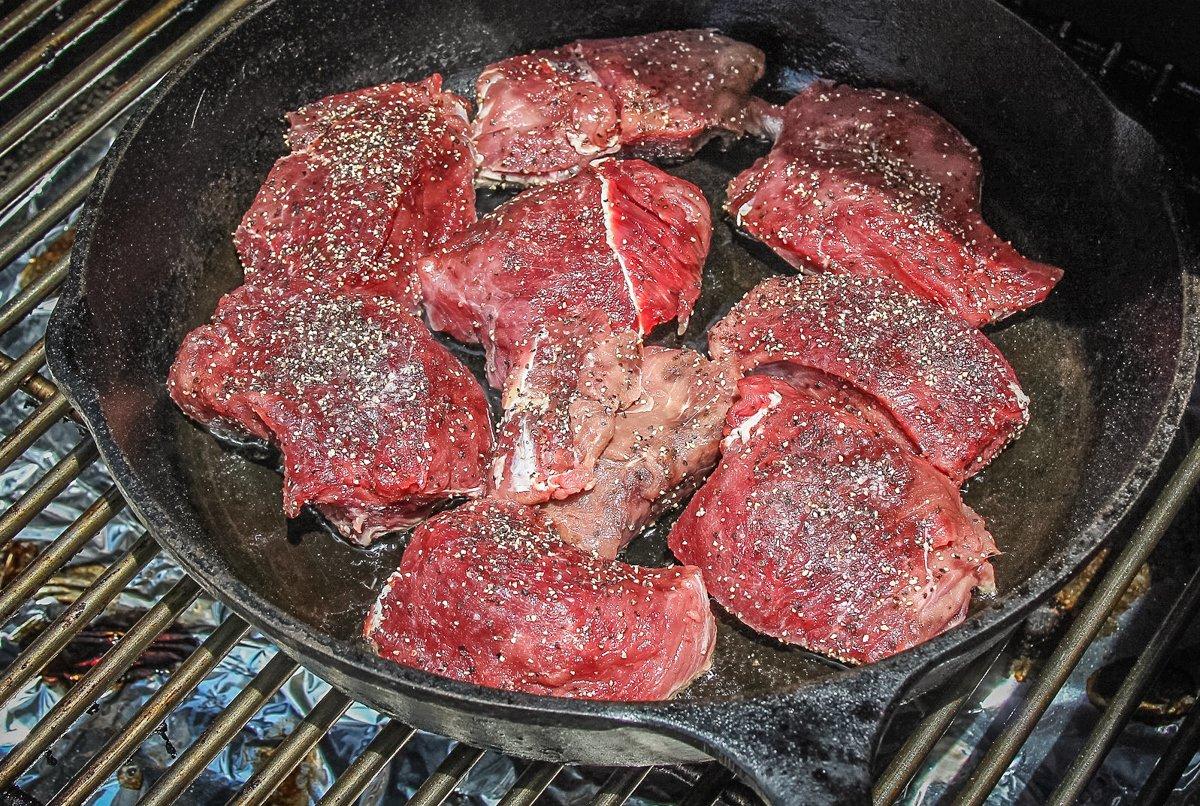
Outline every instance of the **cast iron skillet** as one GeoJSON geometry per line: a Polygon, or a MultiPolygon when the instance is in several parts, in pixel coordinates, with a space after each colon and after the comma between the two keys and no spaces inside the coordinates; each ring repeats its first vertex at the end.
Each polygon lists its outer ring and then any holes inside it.
{"type": "MultiPolygon", "coordinates": [[[[124,493],[163,544],[205,587],[332,683],[413,725],[527,757],[613,765],[696,761],[712,755],[740,769],[767,798],[792,804],[860,797],[867,791],[869,761],[891,705],[901,695],[941,681],[988,646],[1098,547],[1151,477],[1166,450],[1193,376],[1198,341],[1197,290],[1158,149],[1147,133],[1118,112],[1053,45],[991,2],[852,0],[659,2],[460,0],[407,4],[382,0],[266,0],[244,13],[169,77],[126,126],[105,164],[80,223],[71,274],[49,329],[50,370],[82,412],[124,493]],[[1031,428],[969,488],[969,501],[987,517],[1004,553],[996,562],[1000,594],[938,640],[874,666],[847,670],[723,623],[714,670],[674,702],[641,705],[537,698],[449,681],[376,659],[357,638],[361,617],[401,550],[397,542],[366,552],[350,548],[313,522],[285,523],[279,514],[279,478],[271,468],[219,445],[177,411],[163,390],[165,374],[184,332],[206,320],[218,297],[241,280],[229,235],[283,145],[283,112],[333,92],[440,71],[465,92],[481,65],[499,57],[577,38],[713,25],[768,52],[768,88],[792,92],[811,71],[859,84],[890,86],[927,102],[962,129],[982,151],[987,180],[985,213],[1027,253],[1065,266],[1066,278],[1047,304],[993,331],[1033,399],[1031,428]]],[[[685,342],[700,345],[704,329],[758,279],[784,264],[736,235],[718,219],[701,306],[685,342]]],[[[727,176],[748,164],[757,147],[743,144],[724,154],[714,147],[676,171],[702,184],[717,210],[727,176]]],[[[661,554],[661,538],[641,541],[641,555],[661,554]]]]}

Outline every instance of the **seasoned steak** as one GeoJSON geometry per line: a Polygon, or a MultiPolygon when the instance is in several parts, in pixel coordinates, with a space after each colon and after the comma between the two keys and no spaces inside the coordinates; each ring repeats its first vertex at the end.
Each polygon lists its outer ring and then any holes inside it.
{"type": "Polygon", "coordinates": [[[871,424],[887,416],[870,410],[874,401],[845,388],[836,380],[803,373],[796,381],[756,374],[739,382],[739,399],[728,416],[729,431],[718,468],[692,499],[668,537],[676,558],[701,568],[710,595],[754,630],[854,664],[876,661],[929,639],[963,620],[974,589],[993,590],[993,571],[987,559],[997,550],[981,519],[962,502],[956,486],[894,435],[871,424]]]}
{"type": "Polygon", "coordinates": [[[168,387],[173,399],[189,416],[219,433],[273,442],[282,452],[284,472],[283,506],[286,514],[294,517],[305,504],[315,505],[347,539],[365,545],[381,534],[412,525],[451,497],[479,495],[483,490],[486,459],[491,445],[491,429],[485,393],[471,374],[398,300],[350,293],[330,294],[310,287],[246,285],[222,298],[210,324],[196,329],[183,342],[169,376],[168,387]]]}
{"type": "Polygon", "coordinates": [[[464,100],[441,90],[441,77],[436,74],[420,82],[387,84],[328,97],[288,115],[290,153],[277,160],[234,236],[248,281],[261,285],[296,278],[326,290],[363,288],[416,303],[413,261],[475,221],[473,159],[464,100]]]}
{"type": "Polygon", "coordinates": [[[560,501],[547,502],[542,509],[566,541],[604,558],[614,558],[629,541],[663,512],[691,493],[717,461],[725,416],[733,400],[735,381],[731,365],[710,361],[689,350],[647,347],[640,366],[641,396],[617,416],[613,436],[595,464],[595,487],[560,501]]]}
{"type": "Polygon", "coordinates": [[[763,74],[764,55],[756,48],[706,29],[661,32],[614,39],[582,40],[557,48],[508,58],[487,67],[476,82],[479,111],[472,128],[482,180],[535,184],[563,180],[597,157],[624,151],[626,155],[657,159],[678,159],[690,156],[714,136],[734,137],[759,130],[758,111],[766,105],[749,97],[750,89],[763,74]]]}
{"type": "Polygon", "coordinates": [[[712,233],[707,203],[699,189],[640,160],[603,160],[564,182],[526,191],[504,205],[418,265],[430,324],[461,341],[480,343],[485,347],[489,380],[502,394],[504,411],[493,467],[493,489],[500,495],[529,505],[575,493],[591,485],[594,462],[611,437],[615,415],[638,398],[637,366],[641,335],[670,318],[685,322],[699,294],[701,270],[712,233]]]}
{"type": "Polygon", "coordinates": [[[935,304],[911,294],[889,280],[828,274],[808,277],[772,277],[757,285],[708,333],[713,358],[729,358],[747,372],[764,365],[785,362],[831,374],[874,397],[927,461],[958,483],[981,469],[1019,433],[1028,420],[1028,401],[1005,357],[984,335],[935,304]]]}
{"type": "Polygon", "coordinates": [[[726,208],[744,231],[768,245],[800,271],[824,271],[863,277],[888,277],[977,327],[1042,302],[1062,276],[1061,269],[1025,258],[989,227],[980,214],[981,167],[978,152],[955,128],[931,110],[908,97],[886,90],[858,89],[819,80],[791,100],[781,112],[781,131],[772,151],[730,182],[726,208]]]}
{"type": "Polygon", "coordinates": [[[717,630],[698,569],[688,567],[644,568],[598,559],[561,541],[539,511],[512,503],[484,499],[437,516],[420,526],[365,622],[364,634],[382,657],[440,675],[496,688],[567,697],[612,700],[658,700],[668,698],[708,668],[717,630]]]}

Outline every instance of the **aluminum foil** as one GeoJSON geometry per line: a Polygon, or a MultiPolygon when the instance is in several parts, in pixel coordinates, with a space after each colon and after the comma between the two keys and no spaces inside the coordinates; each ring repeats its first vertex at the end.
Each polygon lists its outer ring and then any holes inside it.
{"type": "MultiPolygon", "coordinates": [[[[1097,712],[1084,691],[1088,676],[1106,663],[1135,654],[1182,583],[1178,577],[1198,561],[1187,532],[1196,525],[1193,511],[1191,525],[1177,529],[1156,555],[1149,592],[1119,617],[1121,628],[1096,641],[992,796],[993,804],[1041,803],[1060,778],[1090,730],[1097,712]]],[[[225,616],[222,605],[201,597],[170,630],[182,642],[160,646],[159,669],[140,664],[103,697],[93,713],[66,732],[18,783],[37,799],[49,799],[94,751],[100,748],[160,686],[185,650],[201,641],[225,616]]],[[[133,804],[276,651],[266,639],[254,634],[235,648],[96,795],[94,803],[133,804]]],[[[947,799],[963,781],[973,759],[993,739],[1027,687],[1013,671],[1036,660],[1014,651],[998,659],[905,795],[906,804],[933,804],[947,799]]],[[[223,803],[245,782],[327,690],[327,684],[303,670],[292,677],[227,748],[223,748],[181,801],[185,803],[223,803]]],[[[0,630],[0,664],[4,665],[142,532],[127,510],[120,514],[0,630]]],[[[273,796],[272,804],[313,803],[372,738],[385,717],[368,708],[354,704],[273,796]]],[[[1084,803],[1129,803],[1176,727],[1132,724],[1086,792],[1084,803]]],[[[96,463],[39,515],[8,550],[6,575],[78,517],[111,483],[101,463],[96,463]]],[[[403,803],[444,759],[452,743],[438,736],[418,734],[368,789],[363,804],[403,803]]],[[[61,697],[73,678],[69,664],[53,676],[37,677],[0,712],[0,753],[7,753],[61,697]]],[[[84,437],[77,425],[61,422],[0,476],[0,507],[6,508],[84,437]]],[[[164,555],[151,562],[101,618],[106,625],[128,626],[180,578],[180,570],[164,555]]],[[[12,232],[84,172],[109,147],[114,127],[103,132],[41,184],[28,203],[0,222],[0,235],[12,232]]],[[[488,752],[449,801],[460,804],[495,804],[517,778],[517,763],[498,754],[488,752]]],[[[67,221],[0,275],[0,293],[7,299],[47,265],[39,259],[70,235],[67,221]]],[[[588,803],[605,774],[567,769],[547,792],[545,803],[588,803]]],[[[40,338],[53,303],[48,301],[0,341],[0,349],[15,358],[40,338]]],[[[18,394],[0,408],[0,427],[8,434],[34,409],[28,397],[18,394]]],[[[1193,763],[1176,792],[1180,801],[1200,796],[1200,764],[1193,763]]],[[[1062,614],[1045,609],[1033,619],[1050,635],[1061,630],[1062,614]]],[[[94,642],[75,648],[80,672],[104,645],[94,642]]],[[[1196,665],[1200,653],[1183,651],[1173,662],[1196,665]]],[[[1200,407],[1193,408],[1192,429],[1200,422],[1200,407]]],[[[1192,635],[1181,645],[1194,648],[1200,639],[1192,635]]],[[[1200,681],[1200,668],[1188,669],[1200,681]]],[[[787,79],[802,84],[806,75],[787,79]]]]}
{"type": "MultiPolygon", "coordinates": [[[[1133,585],[1141,595],[1128,595],[1088,650],[988,800],[995,804],[1044,804],[1086,742],[1100,712],[1087,693],[1088,681],[1102,669],[1137,657],[1200,560],[1196,536],[1200,531],[1200,503],[1195,495],[1133,585]]],[[[1068,625],[1069,607],[1042,606],[988,671],[965,707],[930,755],[931,760],[910,785],[901,802],[923,806],[949,801],[1027,692],[1030,677],[1068,625]]],[[[1177,731],[1178,719],[1159,725],[1137,718],[1131,721],[1080,798],[1080,804],[1135,804],[1137,792],[1177,731]]],[[[1200,683],[1200,624],[1188,629],[1165,664],[1175,679],[1184,676],[1193,699],[1200,683]]],[[[1170,802],[1195,803],[1200,797],[1200,759],[1197,755],[1181,779],[1170,802]]],[[[1184,423],[1183,442],[1189,445],[1200,436],[1200,395],[1195,393],[1184,423]]]]}
{"type": "MultiPolygon", "coordinates": [[[[266,638],[253,634],[234,649],[96,794],[93,803],[133,804],[248,682],[276,650],[266,638]]],[[[0,754],[6,754],[59,701],[71,683],[107,648],[97,634],[118,635],[183,576],[180,569],[164,554],[152,560],[98,620],[109,628],[86,631],[64,653],[78,655],[75,666],[36,677],[0,711],[0,754]]],[[[167,678],[172,667],[186,655],[176,644],[155,655],[164,668],[146,669],[141,661],[77,724],[65,732],[17,783],[25,792],[42,801],[48,800],[126,723],[167,678]]],[[[298,671],[213,761],[182,799],[181,803],[223,803],[242,786],[329,688],[327,684],[304,669],[298,671]]],[[[143,530],[129,510],[122,511],[0,629],[0,669],[7,666],[23,646],[59,615],[106,566],[130,547],[143,530]]],[[[355,703],[274,795],[272,804],[313,803],[375,735],[385,716],[355,703]]],[[[55,538],[112,484],[101,461],[86,470],[27,526],[5,553],[4,578],[10,578],[44,545],[55,538]]],[[[364,794],[363,804],[403,803],[445,758],[454,742],[442,737],[418,733],[364,794]]],[[[86,436],[79,425],[65,421],[54,426],[0,476],[0,508],[7,508],[86,436]]],[[[13,233],[95,164],[111,144],[116,125],[102,132],[37,186],[29,201],[0,220],[0,238],[13,233]]],[[[463,804],[495,804],[518,777],[518,763],[495,752],[481,758],[449,802],[463,804]]],[[[71,237],[74,217],[51,230],[40,242],[0,274],[0,305],[50,266],[71,237]]],[[[201,596],[168,632],[187,638],[187,649],[199,644],[226,615],[223,605],[201,596]]],[[[54,302],[49,299],[0,340],[0,350],[15,359],[42,337],[54,302]]],[[[546,797],[550,803],[582,803],[594,796],[599,779],[564,770],[546,797]]],[[[0,433],[8,434],[34,411],[36,401],[19,392],[0,407],[0,433]]]]}

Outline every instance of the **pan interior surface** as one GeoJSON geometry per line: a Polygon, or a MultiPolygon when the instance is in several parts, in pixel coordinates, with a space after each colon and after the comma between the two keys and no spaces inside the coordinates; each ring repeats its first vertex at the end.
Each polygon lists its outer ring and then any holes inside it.
{"type": "MultiPolygon", "coordinates": [[[[468,95],[479,68],[496,58],[585,36],[623,35],[665,28],[712,26],[766,50],[769,71],[760,92],[779,100],[816,75],[908,92],[943,114],[981,149],[985,176],[985,217],[1026,254],[1065,267],[1066,277],[1049,302],[988,332],[1013,364],[1031,401],[1032,425],[967,490],[967,501],[986,518],[1003,553],[995,560],[999,594],[976,608],[985,621],[1069,571],[1096,546],[1113,515],[1127,505],[1128,479],[1145,474],[1146,451],[1162,449],[1162,419],[1177,392],[1187,299],[1181,286],[1179,244],[1163,206],[1159,156],[1148,137],[1116,112],[1049,45],[1022,28],[1016,42],[996,39],[996,27],[1018,25],[987,2],[949,13],[937,3],[838,2],[556,3],[550,7],[502,1],[399,4],[375,0],[328,3],[300,0],[263,6],[195,62],[124,139],[90,208],[85,244],[76,256],[77,308],[56,320],[51,366],[78,399],[88,387],[127,492],[169,547],[215,592],[262,602],[301,625],[302,634],[274,636],[293,645],[314,645],[374,674],[378,691],[387,676],[358,639],[362,616],[403,550],[401,538],[362,551],[335,538],[312,516],[287,523],[280,513],[280,477],[269,464],[219,443],[175,409],[165,393],[165,376],[184,333],[207,320],[219,297],[241,281],[231,234],[274,160],[285,151],[283,113],[334,92],[441,71],[451,88],[468,95]]],[[[763,144],[739,143],[726,150],[710,144],[697,159],[670,169],[704,188],[714,211],[714,235],[701,300],[682,343],[703,349],[705,329],[761,278],[787,270],[781,260],[734,232],[721,210],[725,182],[765,150],[763,144]]],[[[681,695],[704,700],[781,691],[840,668],[831,662],[752,634],[724,616],[713,670],[681,695]]],[[[630,553],[636,561],[666,561],[662,525],[630,553]]],[[[460,356],[479,370],[479,351],[459,345],[460,356]]],[[[656,332],[651,340],[676,344],[674,335],[656,332]]]]}

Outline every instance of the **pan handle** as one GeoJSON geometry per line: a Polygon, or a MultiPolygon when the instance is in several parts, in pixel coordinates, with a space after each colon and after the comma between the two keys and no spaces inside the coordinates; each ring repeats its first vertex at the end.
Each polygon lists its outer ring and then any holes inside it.
{"type": "Polygon", "coordinates": [[[870,801],[872,760],[884,730],[911,676],[898,670],[866,667],[847,671],[787,693],[743,700],[673,703],[657,724],[662,730],[699,747],[743,777],[768,803],[786,806],[823,803],[866,803],[870,801]]]}

